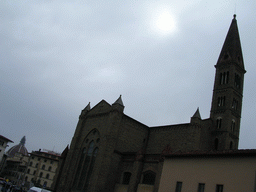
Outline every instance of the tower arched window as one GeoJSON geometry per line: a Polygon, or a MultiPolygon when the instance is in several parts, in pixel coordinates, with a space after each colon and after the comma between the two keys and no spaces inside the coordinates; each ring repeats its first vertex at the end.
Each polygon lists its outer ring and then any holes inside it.
{"type": "Polygon", "coordinates": [[[225,98],[226,100],[225,96],[221,96],[223,97],[218,97],[218,107],[225,106],[225,98]]]}
{"type": "Polygon", "coordinates": [[[51,171],[52,167],[50,166],[49,165],[48,171],[51,171]]]}
{"type": "Polygon", "coordinates": [[[46,179],[49,179],[49,174],[47,174],[46,177],[46,179]]]}
{"type": "Polygon", "coordinates": [[[217,137],[214,141],[214,149],[217,150],[218,150],[219,145],[219,141],[217,137]]]}
{"type": "Polygon", "coordinates": [[[238,90],[240,87],[241,81],[241,77],[237,74],[235,72],[235,76],[234,85],[238,90]]]}
{"type": "Polygon", "coordinates": [[[234,98],[233,97],[232,108],[232,109],[237,110],[238,108],[238,101],[234,98]]]}
{"type": "Polygon", "coordinates": [[[229,71],[221,73],[220,74],[220,84],[228,84],[229,80],[229,71]]]}
{"type": "Polygon", "coordinates": [[[27,171],[28,175],[30,173],[30,169],[28,169],[27,171]]]}
{"type": "Polygon", "coordinates": [[[124,172],[123,177],[122,184],[128,185],[130,181],[131,175],[131,173],[129,172],[124,172]]]}
{"type": "Polygon", "coordinates": [[[39,177],[42,177],[43,176],[43,172],[40,172],[39,177]]]}
{"type": "Polygon", "coordinates": [[[233,143],[234,142],[230,141],[230,150],[233,149],[233,143]]]}
{"type": "Polygon", "coordinates": [[[46,169],[45,168],[45,165],[42,165],[42,170],[46,169]]]}
{"type": "Polygon", "coordinates": [[[84,190],[86,191],[89,185],[91,176],[92,176],[93,170],[98,152],[99,148],[98,148],[100,143],[99,136],[99,132],[95,129],[89,133],[87,137],[84,141],[84,146],[81,151],[80,154],[78,161],[77,171],[76,172],[73,183],[73,188],[77,190],[84,190]]]}
{"type": "Polygon", "coordinates": [[[221,128],[222,120],[223,119],[219,117],[218,119],[217,117],[216,124],[216,128],[219,129],[221,128]]]}
{"type": "Polygon", "coordinates": [[[231,132],[234,133],[235,131],[235,122],[236,121],[232,120],[231,125],[231,132]]]}
{"type": "Polygon", "coordinates": [[[229,80],[229,72],[226,72],[225,80],[225,84],[228,84],[229,80]]]}
{"type": "Polygon", "coordinates": [[[29,162],[31,163],[28,165],[32,166],[33,164],[33,162],[29,162]]]}

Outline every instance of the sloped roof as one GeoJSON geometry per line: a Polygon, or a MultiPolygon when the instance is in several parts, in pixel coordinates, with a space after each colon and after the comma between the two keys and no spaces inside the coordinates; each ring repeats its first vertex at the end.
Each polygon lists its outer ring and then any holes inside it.
{"type": "Polygon", "coordinates": [[[13,144],[13,141],[1,135],[0,134],[0,139],[4,140],[8,142],[12,142],[13,144]]]}

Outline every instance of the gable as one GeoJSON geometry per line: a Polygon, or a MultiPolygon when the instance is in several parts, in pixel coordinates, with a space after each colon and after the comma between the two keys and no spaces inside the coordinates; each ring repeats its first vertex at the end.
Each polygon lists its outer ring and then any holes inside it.
{"type": "Polygon", "coordinates": [[[111,105],[104,100],[101,101],[91,109],[88,113],[88,115],[93,115],[97,114],[106,113],[110,112],[111,108],[111,105]]]}

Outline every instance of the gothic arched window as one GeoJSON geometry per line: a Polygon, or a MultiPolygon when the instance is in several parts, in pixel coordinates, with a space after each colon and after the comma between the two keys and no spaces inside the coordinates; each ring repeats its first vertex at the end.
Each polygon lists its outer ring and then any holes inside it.
{"type": "Polygon", "coordinates": [[[152,171],[146,171],[143,175],[142,185],[143,184],[154,185],[155,181],[156,174],[152,171]]]}
{"type": "Polygon", "coordinates": [[[124,172],[123,177],[122,184],[128,185],[130,181],[131,175],[131,173],[129,172],[124,172]]]}
{"type": "Polygon", "coordinates": [[[84,145],[80,153],[80,156],[78,160],[78,164],[76,173],[74,179],[73,184],[73,188],[79,190],[85,190],[88,188],[90,179],[93,172],[93,170],[95,163],[96,158],[99,148],[98,149],[99,143],[99,134],[98,132],[95,128],[94,130],[90,132],[85,140],[84,145]]]}

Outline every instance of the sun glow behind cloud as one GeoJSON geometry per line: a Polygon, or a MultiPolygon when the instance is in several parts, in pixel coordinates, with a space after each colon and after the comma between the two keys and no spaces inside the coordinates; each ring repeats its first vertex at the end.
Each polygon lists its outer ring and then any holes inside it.
{"type": "Polygon", "coordinates": [[[171,10],[166,7],[160,7],[158,8],[152,9],[151,25],[151,29],[156,33],[159,35],[163,36],[170,35],[176,32],[177,31],[176,20],[174,16],[171,12],[171,10]]]}

